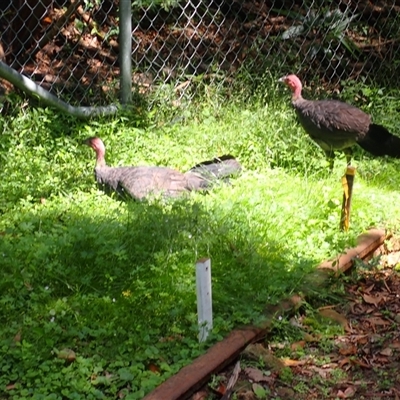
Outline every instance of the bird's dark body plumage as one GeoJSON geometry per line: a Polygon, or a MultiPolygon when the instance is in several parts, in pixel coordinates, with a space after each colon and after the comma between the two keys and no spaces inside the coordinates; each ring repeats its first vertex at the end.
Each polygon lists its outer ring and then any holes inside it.
{"type": "Polygon", "coordinates": [[[349,163],[351,156],[351,148],[356,144],[373,155],[378,156],[386,155],[400,159],[400,138],[390,133],[385,127],[372,123],[370,116],[358,108],[347,103],[335,100],[320,100],[314,101],[304,99],[301,94],[302,86],[300,80],[294,75],[288,75],[279,80],[283,82],[292,90],[292,104],[297,114],[299,121],[305,130],[309,135],[324,151],[333,164],[334,151],[340,150],[345,152],[349,163]]]}
{"type": "Polygon", "coordinates": [[[100,188],[110,195],[114,191],[124,198],[130,197],[139,200],[143,199],[152,195],[155,196],[162,195],[166,197],[176,197],[187,191],[199,190],[208,188],[218,179],[223,179],[241,171],[241,164],[232,156],[228,155],[198,164],[186,173],[183,173],[169,167],[147,166],[117,167],[111,167],[106,165],[105,160],[105,148],[103,143],[100,138],[93,137],[86,140],[85,143],[92,147],[96,154],[95,178],[100,188]]]}

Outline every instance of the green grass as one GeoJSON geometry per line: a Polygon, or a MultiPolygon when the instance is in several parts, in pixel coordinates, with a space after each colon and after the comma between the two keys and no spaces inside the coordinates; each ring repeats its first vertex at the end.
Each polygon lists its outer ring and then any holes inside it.
{"type": "MultiPolygon", "coordinates": [[[[144,126],[131,115],[91,122],[76,121],[46,109],[21,109],[17,103],[13,114],[2,117],[3,132],[0,136],[0,265],[1,269],[0,352],[0,398],[69,399],[117,398],[119,392],[126,394],[126,399],[138,399],[199,354],[208,346],[197,344],[197,326],[194,264],[200,256],[212,259],[214,328],[210,344],[219,339],[235,326],[257,320],[265,305],[297,290],[308,272],[326,258],[336,255],[352,244],[357,235],[369,227],[385,224],[396,228],[400,206],[398,161],[372,159],[360,151],[356,155],[357,171],[350,233],[338,231],[342,190],[340,181],[345,165],[344,157],[338,157],[333,174],[328,173],[322,152],[309,140],[296,122],[285,91],[270,83],[248,99],[227,101],[219,92],[211,92],[191,107],[169,111],[166,107],[162,118],[150,118],[149,126],[144,126]],[[173,202],[122,203],[99,192],[93,180],[94,153],[80,142],[92,134],[102,137],[107,145],[109,165],[167,165],[184,171],[201,160],[227,153],[236,155],[245,170],[228,185],[221,185],[206,195],[197,193],[173,202]],[[76,360],[70,363],[57,355],[64,348],[76,352],[76,360]],[[158,373],[152,372],[151,363],[157,367],[158,373]]],[[[394,114],[388,124],[395,130],[396,122],[394,114]]]]}

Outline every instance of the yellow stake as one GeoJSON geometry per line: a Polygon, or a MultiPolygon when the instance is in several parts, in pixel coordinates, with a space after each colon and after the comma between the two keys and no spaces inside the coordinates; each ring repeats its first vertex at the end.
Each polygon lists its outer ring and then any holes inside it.
{"type": "Polygon", "coordinates": [[[350,165],[347,167],[345,175],[342,178],[342,184],[344,192],[343,197],[342,208],[341,212],[340,229],[343,230],[348,231],[350,224],[350,215],[351,203],[353,188],[354,179],[356,168],[350,165]]]}

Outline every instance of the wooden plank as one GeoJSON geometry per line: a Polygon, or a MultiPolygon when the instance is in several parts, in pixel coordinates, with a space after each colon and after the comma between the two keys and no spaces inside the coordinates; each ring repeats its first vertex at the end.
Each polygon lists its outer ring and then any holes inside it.
{"type": "Polygon", "coordinates": [[[348,249],[344,254],[339,255],[336,259],[323,262],[318,267],[318,269],[327,269],[337,273],[335,274],[343,273],[353,266],[353,259],[363,259],[377,249],[381,245],[382,245],[388,236],[384,230],[380,229],[372,229],[358,237],[358,245],[352,249],[348,249]]]}
{"type": "Polygon", "coordinates": [[[251,328],[253,329],[234,330],[225,338],[213,346],[203,355],[195,359],[193,363],[182,368],[178,373],[167,380],[142,399],[144,400],[174,400],[185,399],[191,394],[207,382],[211,375],[219,371],[235,359],[249,343],[259,339],[263,336],[263,330],[258,328],[251,328]]]}

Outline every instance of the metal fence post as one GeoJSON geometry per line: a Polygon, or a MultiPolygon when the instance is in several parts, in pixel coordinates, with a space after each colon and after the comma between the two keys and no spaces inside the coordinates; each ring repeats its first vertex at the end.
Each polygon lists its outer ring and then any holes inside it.
{"type": "Polygon", "coordinates": [[[129,103],[131,99],[132,83],[131,72],[132,32],[132,11],[131,0],[120,0],[119,14],[120,18],[119,35],[119,55],[120,77],[120,100],[123,105],[125,105],[129,103]]]}

